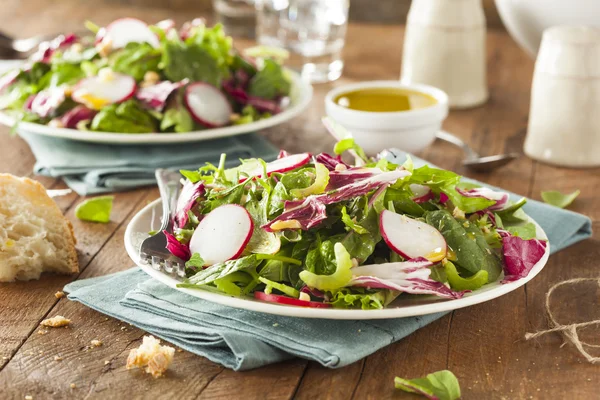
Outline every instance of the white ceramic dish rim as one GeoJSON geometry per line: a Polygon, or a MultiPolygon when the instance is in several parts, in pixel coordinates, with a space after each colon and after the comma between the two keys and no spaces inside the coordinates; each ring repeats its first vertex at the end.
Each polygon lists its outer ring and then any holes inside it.
{"type": "MultiPolygon", "coordinates": [[[[161,200],[157,199],[142,209],[132,218],[125,231],[124,239],[126,250],[131,259],[145,272],[153,278],[168,286],[187,294],[219,304],[252,311],[291,317],[351,320],[362,320],[400,318],[450,311],[474,305],[494,299],[517,289],[533,279],[543,268],[546,264],[550,253],[550,244],[546,245],[546,251],[541,260],[533,267],[528,276],[522,279],[504,284],[496,282],[486,289],[482,289],[466,295],[462,299],[448,300],[440,300],[432,303],[376,310],[356,310],[325,308],[313,308],[282,305],[260,301],[249,298],[240,298],[199,289],[177,288],[179,281],[165,274],[139,262],[139,249],[135,242],[135,235],[146,234],[152,227],[146,225],[144,232],[135,230],[136,225],[144,224],[143,220],[154,217],[158,221],[162,213],[161,200]]],[[[545,232],[533,219],[529,218],[536,226],[539,239],[547,239],[545,232]]]]}
{"type": "MultiPolygon", "coordinates": [[[[163,133],[129,134],[109,132],[84,132],[74,129],[56,128],[41,124],[26,122],[20,122],[16,129],[41,135],[86,142],[103,143],[128,144],[174,143],[195,142],[256,132],[268,128],[281,124],[295,117],[304,111],[309,105],[313,95],[313,88],[307,81],[303,80],[297,72],[286,69],[293,82],[292,89],[297,91],[295,101],[285,110],[278,114],[266,119],[247,124],[230,126],[183,133],[163,133]]],[[[12,127],[15,123],[15,118],[7,113],[0,111],[0,124],[12,127]]]]}
{"type": "MultiPolygon", "coordinates": [[[[341,122],[349,120],[353,121],[352,126],[364,125],[364,128],[372,128],[375,121],[387,124],[401,124],[404,126],[426,125],[439,120],[443,120],[448,115],[448,97],[446,93],[440,89],[429,85],[413,83],[405,83],[389,80],[391,81],[375,81],[361,82],[344,85],[329,91],[325,97],[325,103],[328,108],[339,116],[341,122]],[[349,109],[341,106],[335,103],[334,99],[341,94],[355,90],[381,87],[388,88],[396,88],[413,90],[430,95],[436,99],[437,103],[429,107],[414,110],[385,112],[374,112],[349,109]],[[356,124],[357,119],[364,122],[361,124],[356,124]]],[[[389,132],[397,133],[397,128],[389,132]]]]}

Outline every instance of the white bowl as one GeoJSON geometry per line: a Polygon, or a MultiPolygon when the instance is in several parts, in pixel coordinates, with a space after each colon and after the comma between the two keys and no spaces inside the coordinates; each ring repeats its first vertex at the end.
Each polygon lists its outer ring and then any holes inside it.
{"type": "Polygon", "coordinates": [[[351,132],[356,142],[364,149],[367,154],[376,154],[385,149],[393,147],[409,152],[417,152],[422,150],[434,141],[435,137],[448,113],[448,96],[441,90],[434,87],[422,84],[405,84],[398,81],[369,81],[341,86],[329,92],[325,98],[326,113],[331,118],[351,132]],[[341,106],[335,103],[334,99],[340,95],[354,90],[379,87],[408,89],[428,94],[436,99],[436,104],[429,107],[407,111],[389,112],[373,112],[352,110],[341,106]]]}
{"type": "Polygon", "coordinates": [[[600,1],[596,0],[507,0],[496,0],[496,5],[502,20],[507,29],[515,41],[533,57],[537,54],[541,42],[543,31],[547,28],[557,25],[584,25],[600,27],[600,1]]]}

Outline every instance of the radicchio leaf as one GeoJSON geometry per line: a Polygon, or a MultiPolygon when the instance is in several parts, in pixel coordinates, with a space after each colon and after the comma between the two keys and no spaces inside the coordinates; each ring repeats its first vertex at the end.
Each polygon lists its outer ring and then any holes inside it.
{"type": "Polygon", "coordinates": [[[279,216],[262,227],[269,232],[273,232],[272,225],[279,221],[285,221],[296,220],[300,229],[307,230],[317,225],[327,218],[325,205],[321,200],[321,196],[310,196],[301,201],[286,202],[285,211],[279,216]]]}
{"type": "Polygon", "coordinates": [[[316,161],[324,165],[331,171],[335,171],[338,165],[343,165],[347,169],[351,168],[351,166],[344,162],[341,158],[341,156],[334,157],[327,153],[321,153],[315,156],[316,161]]]}
{"type": "Polygon", "coordinates": [[[503,209],[508,201],[509,197],[508,193],[504,192],[498,192],[488,188],[477,188],[466,190],[457,187],[456,189],[462,196],[467,197],[477,197],[484,198],[490,200],[496,201],[496,203],[488,208],[491,211],[503,209]]]}
{"type": "Polygon", "coordinates": [[[76,128],[78,123],[82,121],[88,120],[92,120],[97,113],[97,111],[90,109],[83,105],[79,105],[65,113],[60,119],[64,127],[73,129],[76,128]]]}
{"type": "Polygon", "coordinates": [[[183,80],[178,82],[163,81],[151,86],[140,88],[136,94],[136,98],[146,105],[148,107],[157,111],[162,111],[166,105],[168,97],[176,90],[190,82],[186,79],[183,80]]]}
{"type": "Polygon", "coordinates": [[[76,35],[72,33],[64,35],[60,35],[51,41],[42,42],[39,46],[37,51],[31,57],[31,61],[38,61],[48,63],[53,54],[58,50],[64,47],[70,46],[78,41],[78,39],[76,35]]]}
{"type": "Polygon", "coordinates": [[[177,228],[183,228],[187,223],[189,218],[188,213],[194,206],[198,198],[204,194],[204,182],[200,181],[193,183],[188,180],[187,179],[183,186],[182,191],[178,199],[174,219],[176,229],[177,228]]]}
{"type": "Polygon", "coordinates": [[[422,258],[417,258],[408,261],[391,263],[368,265],[356,267],[352,269],[353,278],[348,286],[386,289],[415,294],[431,294],[441,297],[455,299],[463,297],[464,292],[455,292],[445,285],[430,278],[432,262],[422,258]]]}
{"type": "Polygon", "coordinates": [[[276,100],[265,99],[249,95],[245,88],[236,85],[232,79],[223,82],[223,89],[238,103],[242,105],[251,105],[259,111],[274,114],[281,112],[282,108],[280,101],[276,100]]]}
{"type": "Polygon", "coordinates": [[[504,270],[505,276],[502,283],[511,282],[526,277],[530,271],[540,260],[546,252],[547,242],[537,239],[524,240],[517,236],[503,236],[502,252],[504,263],[504,270]]]}
{"type": "Polygon", "coordinates": [[[189,260],[191,256],[191,253],[188,245],[183,244],[177,240],[175,236],[165,230],[163,232],[167,238],[167,242],[166,247],[169,252],[175,256],[185,261],[189,260]]]}
{"type": "Polygon", "coordinates": [[[51,116],[56,110],[65,100],[65,96],[64,89],[58,87],[56,88],[46,89],[39,92],[32,101],[30,107],[32,112],[38,115],[39,117],[44,118],[51,116]]]}

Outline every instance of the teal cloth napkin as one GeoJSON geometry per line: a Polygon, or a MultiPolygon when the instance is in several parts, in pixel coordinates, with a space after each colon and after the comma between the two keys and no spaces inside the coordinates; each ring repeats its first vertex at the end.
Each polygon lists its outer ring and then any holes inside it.
{"type": "MultiPolygon", "coordinates": [[[[327,367],[336,368],[350,364],[408,335],[445,314],[441,313],[400,319],[361,321],[348,321],[292,318],[254,312],[229,307],[202,300],[177,291],[149,278],[144,272],[136,267],[126,271],[107,276],[72,282],[63,289],[69,293],[69,299],[80,302],[100,312],[127,322],[176,345],[234,370],[246,370],[281,361],[294,356],[316,361],[327,367]]],[[[591,220],[586,216],[530,200],[525,211],[538,222],[548,235],[552,253],[591,236],[591,220]]]]}
{"type": "Polygon", "coordinates": [[[185,169],[195,169],[207,162],[218,163],[221,152],[228,154],[228,167],[239,163],[239,159],[259,157],[270,161],[277,156],[279,150],[258,134],[251,134],[192,143],[141,145],[118,145],[90,143],[50,137],[20,131],[20,136],[28,143],[36,159],[34,170],[36,174],[53,177],[62,177],[67,185],[80,195],[85,195],[120,191],[155,184],[154,171],[158,168],[185,169]]]}

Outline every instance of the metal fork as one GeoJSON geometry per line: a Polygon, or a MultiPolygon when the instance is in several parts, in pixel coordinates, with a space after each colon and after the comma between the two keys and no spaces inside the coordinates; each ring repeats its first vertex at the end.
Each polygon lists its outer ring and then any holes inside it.
{"type": "Polygon", "coordinates": [[[171,254],[166,248],[167,242],[167,238],[164,231],[173,233],[173,215],[178,197],[181,190],[180,178],[180,174],[176,172],[163,169],[157,169],[155,173],[161,197],[163,210],[162,223],[159,232],[143,241],[140,248],[140,262],[144,264],[152,266],[156,270],[181,277],[185,277],[185,262],[179,258],[171,254]]]}

